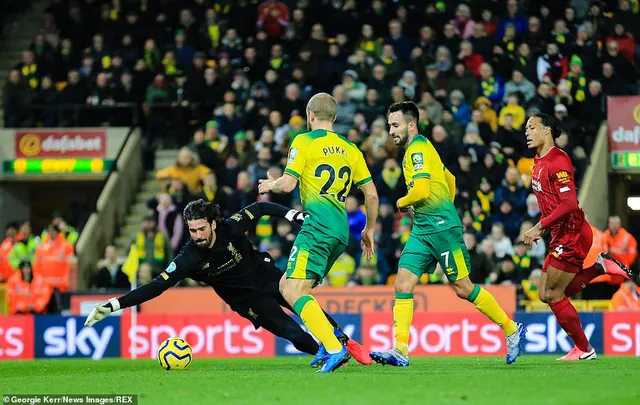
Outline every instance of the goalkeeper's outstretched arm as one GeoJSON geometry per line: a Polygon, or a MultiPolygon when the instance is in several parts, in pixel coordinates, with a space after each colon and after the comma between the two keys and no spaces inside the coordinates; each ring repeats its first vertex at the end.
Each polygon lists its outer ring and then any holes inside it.
{"type": "Polygon", "coordinates": [[[135,306],[150,300],[160,295],[183,279],[188,277],[187,270],[183,265],[181,269],[175,264],[180,255],[178,255],[165,271],[148,283],[118,298],[111,298],[105,303],[96,305],[85,321],[85,326],[91,326],[103,319],[113,312],[129,307],[135,306]]]}

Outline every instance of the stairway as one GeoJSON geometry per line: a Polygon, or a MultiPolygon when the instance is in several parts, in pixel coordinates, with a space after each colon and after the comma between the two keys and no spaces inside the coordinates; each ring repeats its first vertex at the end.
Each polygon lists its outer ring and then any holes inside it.
{"type": "MultiPolygon", "coordinates": [[[[22,52],[28,48],[40,28],[43,19],[44,11],[50,2],[47,1],[37,1],[23,14],[15,17],[14,27],[10,30],[11,32],[5,35],[0,38],[0,101],[2,98],[2,93],[8,76],[9,70],[22,61],[22,52]]],[[[0,123],[4,123],[4,113],[2,104],[0,102],[0,123]]]]}
{"type": "MultiPolygon", "coordinates": [[[[134,203],[131,207],[124,224],[120,231],[119,235],[114,242],[119,257],[124,258],[128,255],[131,244],[135,243],[136,234],[141,231],[141,226],[144,216],[151,213],[146,204],[148,199],[154,196],[159,192],[164,190],[165,181],[156,180],[155,171],[150,171],[145,174],[145,178],[137,195],[134,203]]],[[[178,150],[157,150],[155,156],[155,168],[163,168],[175,163],[178,150]]]]}

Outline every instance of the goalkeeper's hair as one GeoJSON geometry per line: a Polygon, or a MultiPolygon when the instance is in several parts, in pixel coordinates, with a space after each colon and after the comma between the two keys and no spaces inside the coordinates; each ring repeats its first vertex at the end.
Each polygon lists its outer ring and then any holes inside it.
{"type": "Polygon", "coordinates": [[[183,211],[183,217],[185,222],[193,220],[206,219],[209,224],[215,220],[217,222],[221,222],[221,210],[219,205],[206,201],[202,199],[198,199],[187,204],[183,211]]]}
{"type": "Polygon", "coordinates": [[[418,122],[419,116],[419,110],[417,106],[414,102],[410,101],[404,101],[400,102],[396,102],[389,107],[388,114],[400,111],[403,115],[404,120],[407,124],[413,121],[418,122]]]}
{"type": "Polygon", "coordinates": [[[558,127],[556,119],[550,115],[543,113],[537,113],[532,116],[540,119],[542,126],[550,128],[551,134],[554,139],[556,139],[562,134],[562,130],[558,127]]]}

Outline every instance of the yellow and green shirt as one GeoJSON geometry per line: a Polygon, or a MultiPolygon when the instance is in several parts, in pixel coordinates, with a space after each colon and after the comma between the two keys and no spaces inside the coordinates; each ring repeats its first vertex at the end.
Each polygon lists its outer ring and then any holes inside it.
{"type": "Polygon", "coordinates": [[[462,227],[456,208],[452,202],[445,176],[446,169],[432,143],[419,133],[413,139],[407,148],[403,160],[403,171],[408,191],[414,186],[414,181],[419,178],[425,178],[430,179],[430,191],[426,200],[413,205],[414,215],[414,224],[411,232],[418,235],[424,235],[436,233],[455,227],[462,227]]]}
{"type": "Polygon", "coordinates": [[[315,130],[295,136],[289,150],[288,159],[285,173],[294,177],[300,181],[300,190],[302,203],[304,210],[309,216],[304,223],[303,228],[313,232],[336,238],[346,245],[349,237],[349,229],[345,206],[345,202],[352,185],[359,187],[372,181],[370,173],[363,156],[358,147],[342,136],[326,130],[315,130]]]}

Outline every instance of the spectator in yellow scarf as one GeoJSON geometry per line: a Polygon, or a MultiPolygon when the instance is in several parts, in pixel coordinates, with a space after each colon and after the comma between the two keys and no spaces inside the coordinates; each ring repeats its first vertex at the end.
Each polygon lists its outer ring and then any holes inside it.
{"type": "Polygon", "coordinates": [[[578,55],[572,55],[570,62],[570,70],[564,82],[568,88],[571,96],[575,101],[580,103],[584,101],[586,97],[586,84],[587,86],[586,78],[583,71],[583,63],[581,59],[578,55]]]}

